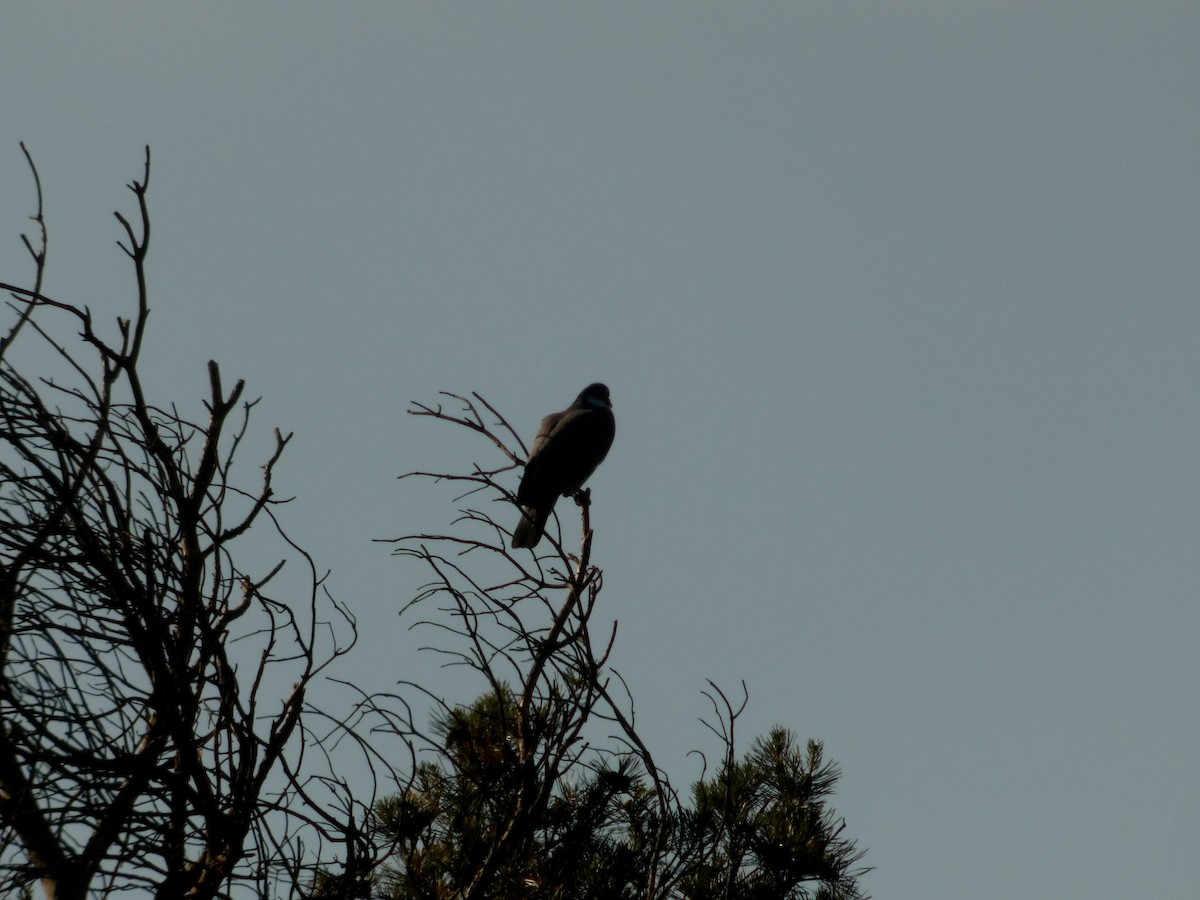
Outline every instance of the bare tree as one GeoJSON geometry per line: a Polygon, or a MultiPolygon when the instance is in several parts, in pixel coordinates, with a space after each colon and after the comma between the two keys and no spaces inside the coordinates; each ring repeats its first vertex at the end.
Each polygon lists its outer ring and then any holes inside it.
{"type": "Polygon", "coordinates": [[[36,883],[54,900],[140,888],[162,898],[230,896],[242,884],[251,895],[266,896],[268,884],[299,884],[304,853],[329,838],[345,852],[353,816],[311,798],[321,779],[307,773],[306,693],[315,678],[355,642],[355,619],[326,593],[312,558],[288,538],[277,519],[273,471],[291,436],[275,431],[274,447],[247,487],[235,478],[235,462],[253,410],[241,381],[227,388],[216,363],[209,362],[204,415],[192,422],[174,406],[155,405],[140,366],[149,309],[146,267],[150,230],[147,195],[151,159],[147,150],[143,178],[130,184],[138,208],[132,219],[116,213],[137,285],[132,318],[118,319],[115,339],[104,339],[89,309],[43,296],[47,238],[38,173],[30,160],[38,195],[35,236],[22,236],[36,269],[30,289],[5,284],[14,316],[0,345],[0,894],[12,896],[36,883]],[[257,536],[273,534],[279,557],[253,572],[233,555],[252,528],[257,536]],[[26,377],[13,360],[18,354],[54,374],[26,377]]]}

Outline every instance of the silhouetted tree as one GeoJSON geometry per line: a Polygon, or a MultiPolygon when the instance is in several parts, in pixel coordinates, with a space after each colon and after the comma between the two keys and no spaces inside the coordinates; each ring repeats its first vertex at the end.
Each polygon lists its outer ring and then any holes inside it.
{"type": "Polygon", "coordinates": [[[433,637],[428,649],[478,675],[480,696],[464,705],[402,679],[388,694],[340,682],[358,696],[333,716],[308,700],[311,688],[355,643],[355,619],[327,593],[311,557],[289,539],[278,521],[273,472],[291,437],[277,432],[259,474],[248,486],[233,476],[255,406],[210,363],[203,415],[191,417],[152,396],[141,365],[149,306],[145,263],[149,236],[147,151],[144,175],[130,185],[139,209],[132,221],[117,213],[138,289],[134,312],[106,339],[88,308],[44,296],[46,231],[38,180],[37,232],[24,239],[35,269],[30,288],[4,284],[12,317],[0,342],[0,894],[68,900],[134,891],[161,897],[463,898],[858,898],[859,853],[827,803],[839,774],[815,741],[802,747],[788,731],[775,730],[738,757],[734,730],[747,698],[735,705],[713,684],[707,693],[720,760],[681,797],[637,731],[632,693],[609,663],[618,628],[596,619],[604,573],[593,562],[588,490],[575,493],[582,529],[577,547],[568,547],[556,513],[538,552],[512,549],[510,526],[518,522],[510,477],[529,455],[519,436],[481,395],[446,395],[454,406],[414,404],[409,413],[466,429],[499,456],[494,466],[410,474],[454,487],[460,514],[450,530],[396,538],[395,551],[427,568],[431,581],[401,612],[433,637]],[[358,750],[356,783],[336,762],[345,749],[358,750]],[[432,708],[430,728],[420,725],[414,691],[432,708]],[[261,564],[265,536],[274,536],[279,554],[261,564]]]}
{"type": "Polygon", "coordinates": [[[307,688],[329,663],[347,652],[356,636],[352,616],[324,592],[312,559],[286,537],[275,517],[274,468],[290,438],[279,432],[255,482],[247,486],[234,479],[234,466],[254,403],[243,401],[243,382],[225,387],[217,363],[209,363],[205,417],[192,422],[173,405],[157,405],[140,366],[149,309],[147,284],[149,151],[142,179],[129,184],[139,208],[132,221],[117,213],[138,290],[132,319],[118,319],[115,338],[105,338],[89,310],[42,295],[47,256],[40,184],[34,237],[23,236],[34,266],[32,288],[6,286],[13,315],[0,344],[0,896],[14,896],[37,883],[52,900],[71,900],[138,888],[171,900],[225,896],[239,883],[258,895],[307,881],[300,850],[328,838],[345,844],[345,816],[309,800],[314,776],[303,763],[307,688]],[[261,538],[272,532],[284,557],[256,572],[244,567],[234,553],[251,529],[261,538]],[[280,577],[286,559],[303,571],[280,577]],[[29,377],[17,357],[40,370],[29,377]],[[286,597],[273,592],[287,580],[286,597]]]}
{"type": "Polygon", "coordinates": [[[376,890],[391,898],[500,898],[527,896],[574,898],[858,898],[856,866],[861,856],[826,803],[839,774],[814,741],[801,748],[790,733],[778,728],[738,759],[733,732],[746,698],[735,708],[714,684],[709,692],[714,714],[707,723],[721,744],[721,763],[693,786],[690,803],[682,801],[636,731],[632,696],[607,664],[616,635],[616,623],[592,637],[603,572],[593,564],[588,490],[576,493],[582,528],[578,552],[569,552],[559,527],[547,529],[548,549],[540,554],[511,549],[509,527],[516,498],[501,480],[522,463],[526,448],[503,416],[481,396],[447,395],[457,408],[416,404],[409,412],[470,430],[500,454],[497,464],[464,471],[411,473],[459,488],[456,499],[473,501],[460,509],[454,532],[397,538],[397,553],[423,561],[433,577],[412,606],[437,605],[420,623],[439,636],[433,649],[479,674],[486,690],[472,705],[455,706],[436,699],[433,728],[422,747],[434,757],[418,765],[405,790],[377,804],[377,829],[391,856],[388,873],[376,879],[376,890]]]}

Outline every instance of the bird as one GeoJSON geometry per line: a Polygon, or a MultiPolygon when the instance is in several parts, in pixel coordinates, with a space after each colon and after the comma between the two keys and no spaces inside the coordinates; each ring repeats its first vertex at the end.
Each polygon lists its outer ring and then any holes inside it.
{"type": "Polygon", "coordinates": [[[544,416],[532,446],[516,497],[523,514],[512,535],[512,547],[517,548],[534,548],[540,540],[549,517],[559,497],[576,493],[607,455],[615,435],[615,424],[609,388],[600,382],[587,385],[566,410],[544,416]]]}

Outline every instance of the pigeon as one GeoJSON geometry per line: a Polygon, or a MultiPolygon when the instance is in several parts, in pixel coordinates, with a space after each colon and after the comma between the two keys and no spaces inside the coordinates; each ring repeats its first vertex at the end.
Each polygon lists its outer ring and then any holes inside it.
{"type": "Polygon", "coordinates": [[[513,532],[512,543],[513,548],[534,548],[541,539],[548,519],[559,496],[574,495],[604,459],[614,439],[615,424],[608,386],[594,382],[585,388],[567,409],[544,417],[532,447],[516,497],[517,504],[522,508],[522,518],[513,532]]]}

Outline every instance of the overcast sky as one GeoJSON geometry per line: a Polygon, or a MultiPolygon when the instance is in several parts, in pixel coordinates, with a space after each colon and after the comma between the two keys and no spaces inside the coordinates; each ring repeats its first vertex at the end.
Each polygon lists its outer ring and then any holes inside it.
{"type": "Polygon", "coordinates": [[[358,615],[365,642],[341,675],[377,690],[405,677],[472,699],[419,656],[396,611],[426,575],[371,539],[445,527],[453,512],[396,474],[485,451],[402,410],[443,390],[481,392],[527,432],[593,380],[611,385],[619,433],[593,484],[596,562],[606,570],[601,622],[620,622],[613,662],[631,685],[645,737],[679,785],[696,776],[706,678],[751,691],[741,748],[776,722],[820,741],[845,770],[834,804],[874,868],[863,884],[879,900],[1187,898],[1200,886],[1200,660],[1200,473],[1200,4],[992,2],[983,3],[5,4],[0,21],[0,281],[28,282],[20,236],[35,202],[20,139],[40,166],[51,236],[48,293],[110,317],[130,314],[131,282],[113,218],[153,148],[150,367],[158,401],[199,404],[210,357],[257,396],[261,448],[275,424],[297,435],[277,473],[294,535],[334,572],[329,586],[358,615]]]}

